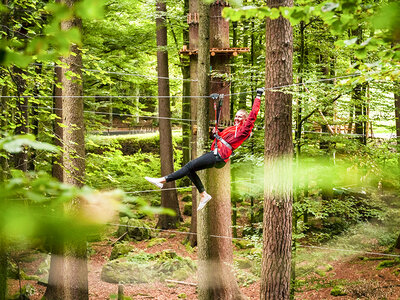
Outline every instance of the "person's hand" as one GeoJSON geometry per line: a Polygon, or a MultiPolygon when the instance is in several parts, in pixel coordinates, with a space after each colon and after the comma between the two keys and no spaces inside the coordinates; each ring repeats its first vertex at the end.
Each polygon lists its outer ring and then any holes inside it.
{"type": "Polygon", "coordinates": [[[212,132],[214,135],[217,131],[215,127],[214,128],[213,126],[212,132]]]}
{"type": "Polygon", "coordinates": [[[258,97],[261,97],[264,92],[264,88],[257,88],[256,92],[258,97]]]}

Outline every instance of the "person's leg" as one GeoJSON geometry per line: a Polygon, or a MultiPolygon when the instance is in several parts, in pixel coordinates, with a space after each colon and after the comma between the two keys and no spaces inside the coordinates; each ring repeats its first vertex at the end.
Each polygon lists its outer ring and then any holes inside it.
{"type": "Polygon", "coordinates": [[[166,182],[174,181],[183,177],[188,176],[198,189],[200,193],[202,189],[201,181],[195,172],[201,170],[213,167],[215,165],[216,161],[215,155],[212,152],[208,152],[197,158],[189,162],[183,167],[179,170],[166,176],[165,177],[166,182]]]}
{"type": "Polygon", "coordinates": [[[162,189],[164,183],[174,181],[179,179],[185,176],[188,176],[199,191],[200,193],[204,193],[204,187],[200,179],[195,172],[203,169],[210,168],[214,166],[216,162],[216,156],[211,152],[209,152],[189,162],[184,166],[180,169],[164,177],[159,178],[155,178],[145,177],[146,180],[162,189]]]}

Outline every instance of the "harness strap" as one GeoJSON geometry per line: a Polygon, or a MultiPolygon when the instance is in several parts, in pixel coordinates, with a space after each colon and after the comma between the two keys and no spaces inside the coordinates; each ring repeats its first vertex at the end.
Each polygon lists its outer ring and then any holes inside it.
{"type": "MultiPolygon", "coordinates": [[[[218,140],[228,148],[232,151],[232,155],[233,153],[233,148],[228,142],[218,135],[218,133],[216,133],[215,132],[214,137],[218,140]]],[[[218,155],[218,144],[216,140],[214,147],[215,145],[214,151],[214,155],[218,155]]]]}

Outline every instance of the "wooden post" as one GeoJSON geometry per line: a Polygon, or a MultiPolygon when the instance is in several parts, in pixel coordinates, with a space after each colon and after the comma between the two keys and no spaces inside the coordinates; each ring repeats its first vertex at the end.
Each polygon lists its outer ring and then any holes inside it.
{"type": "Polygon", "coordinates": [[[118,298],[116,299],[120,300],[123,300],[124,298],[124,289],[123,285],[119,284],[118,287],[118,298]]]}

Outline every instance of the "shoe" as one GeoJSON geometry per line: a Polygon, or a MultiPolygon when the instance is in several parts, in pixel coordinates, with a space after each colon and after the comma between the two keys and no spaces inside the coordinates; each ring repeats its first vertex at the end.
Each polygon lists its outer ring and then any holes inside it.
{"type": "Polygon", "coordinates": [[[144,177],[146,180],[155,185],[159,188],[161,188],[159,189],[163,188],[163,183],[159,182],[157,179],[157,178],[144,177]]]}
{"type": "Polygon", "coordinates": [[[210,195],[206,193],[205,197],[203,197],[199,204],[198,209],[197,207],[197,211],[199,211],[205,207],[206,205],[211,199],[212,198],[211,195],[210,195]]]}

